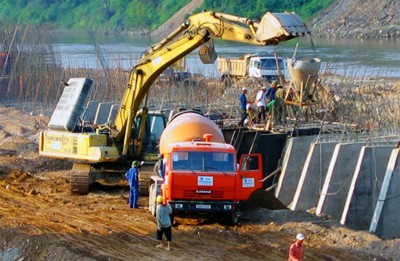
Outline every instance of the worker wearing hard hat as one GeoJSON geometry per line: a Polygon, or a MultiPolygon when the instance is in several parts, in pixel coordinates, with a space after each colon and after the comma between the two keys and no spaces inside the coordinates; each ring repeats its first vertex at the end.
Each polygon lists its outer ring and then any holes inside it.
{"type": "Polygon", "coordinates": [[[156,211],[157,231],[156,236],[157,234],[157,239],[160,243],[155,247],[164,247],[162,239],[163,233],[165,236],[167,241],[167,245],[166,249],[169,251],[171,246],[170,245],[170,244],[172,240],[172,224],[170,216],[172,213],[172,209],[170,205],[168,204],[163,205],[164,198],[160,195],[156,197],[157,206],[156,211]]]}
{"type": "Polygon", "coordinates": [[[286,109],[284,101],[285,101],[285,92],[282,85],[278,85],[275,94],[274,114],[274,123],[286,123],[286,109]]]}
{"type": "Polygon", "coordinates": [[[270,85],[270,86],[266,92],[265,97],[267,101],[266,101],[267,103],[273,100],[275,100],[275,94],[278,88],[278,82],[276,81],[272,81],[270,85]]]}
{"type": "Polygon", "coordinates": [[[247,118],[245,121],[245,125],[249,126],[253,126],[256,122],[257,116],[257,114],[255,110],[251,105],[252,104],[247,104],[246,109],[248,117],[247,118]]]}
{"type": "Polygon", "coordinates": [[[303,242],[305,238],[306,237],[302,234],[300,233],[296,235],[296,239],[295,243],[291,244],[289,251],[289,255],[288,260],[291,261],[302,261],[304,257],[304,249],[303,242]]]}
{"type": "Polygon", "coordinates": [[[265,113],[266,99],[265,101],[266,86],[262,86],[258,93],[257,92],[255,103],[256,101],[257,111],[258,112],[257,119],[257,123],[259,124],[261,123],[261,119],[265,121],[265,113]]]}
{"type": "Polygon", "coordinates": [[[141,164],[139,161],[134,161],[132,162],[132,166],[125,174],[125,176],[128,181],[130,187],[129,204],[130,208],[138,208],[139,190],[139,168],[141,164]]]}
{"type": "Polygon", "coordinates": [[[250,103],[247,99],[246,93],[247,95],[247,89],[246,87],[242,87],[242,92],[239,98],[241,111],[241,117],[240,121],[238,125],[240,126],[244,126],[244,122],[247,116],[246,106],[250,104],[251,102],[250,103]]]}

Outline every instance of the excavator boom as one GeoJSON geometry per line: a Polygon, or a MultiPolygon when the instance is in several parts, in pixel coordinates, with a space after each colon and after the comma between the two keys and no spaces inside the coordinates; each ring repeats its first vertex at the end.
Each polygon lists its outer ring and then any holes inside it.
{"type": "MultiPolygon", "coordinates": [[[[118,113],[114,123],[115,127],[115,140],[123,140],[124,144],[122,154],[123,155],[127,154],[131,128],[126,127],[132,125],[133,118],[140,108],[142,102],[145,98],[152,84],[161,73],[168,67],[194,50],[212,39],[220,39],[229,41],[240,42],[253,45],[275,45],[282,41],[286,41],[296,37],[305,35],[310,33],[309,29],[301,19],[295,13],[266,13],[260,22],[237,16],[222,13],[210,12],[203,12],[189,17],[183,24],[164,39],[144,52],[139,62],[131,71],[128,84],[121,103],[122,105],[118,113]]],[[[213,48],[212,43],[209,48],[213,48]]]]}

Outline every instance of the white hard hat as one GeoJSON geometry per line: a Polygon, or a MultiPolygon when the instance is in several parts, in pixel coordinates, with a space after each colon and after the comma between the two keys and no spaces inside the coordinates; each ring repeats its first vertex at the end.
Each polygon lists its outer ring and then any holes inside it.
{"type": "Polygon", "coordinates": [[[305,236],[303,234],[299,233],[298,235],[297,233],[296,239],[299,240],[304,240],[305,236]]]}
{"type": "Polygon", "coordinates": [[[246,91],[248,89],[246,87],[242,87],[242,91],[246,91]]]}

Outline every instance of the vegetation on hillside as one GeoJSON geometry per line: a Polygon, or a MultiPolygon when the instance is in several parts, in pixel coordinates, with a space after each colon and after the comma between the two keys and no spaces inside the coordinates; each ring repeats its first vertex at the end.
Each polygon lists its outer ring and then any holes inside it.
{"type": "MultiPolygon", "coordinates": [[[[101,31],[130,31],[138,29],[147,29],[152,30],[158,27],[182,7],[188,4],[190,0],[101,0],[0,0],[0,19],[15,23],[19,21],[20,23],[34,25],[39,25],[50,24],[58,28],[69,29],[87,29],[101,31]]],[[[210,0],[205,0],[203,5],[199,11],[206,9],[239,15],[256,19],[260,17],[267,11],[279,12],[285,10],[298,12],[305,20],[309,18],[319,11],[330,5],[335,0],[222,0],[218,1],[210,0]]]]}
{"type": "Polygon", "coordinates": [[[308,20],[317,13],[322,10],[326,8],[334,2],[334,0],[267,0],[269,1],[261,0],[255,0],[251,1],[243,0],[223,0],[219,1],[209,0],[205,0],[204,5],[207,9],[212,10],[239,15],[253,19],[259,19],[262,15],[268,11],[270,12],[274,12],[293,11],[300,15],[304,20],[308,20]]]}
{"type": "Polygon", "coordinates": [[[65,0],[61,1],[53,0],[0,0],[0,18],[9,20],[13,22],[19,21],[23,23],[28,23],[33,25],[52,24],[59,28],[72,29],[93,29],[102,31],[106,30],[113,31],[119,31],[137,28],[151,28],[167,20],[171,15],[190,2],[190,0],[150,0],[146,1],[140,0],[92,0],[88,1],[82,0],[65,0]]]}

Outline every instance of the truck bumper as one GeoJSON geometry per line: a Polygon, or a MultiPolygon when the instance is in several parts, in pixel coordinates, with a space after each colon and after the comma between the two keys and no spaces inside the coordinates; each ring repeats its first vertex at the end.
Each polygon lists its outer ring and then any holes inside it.
{"type": "Polygon", "coordinates": [[[173,209],[174,215],[186,214],[197,215],[204,215],[224,213],[230,213],[234,211],[237,211],[239,206],[239,202],[225,201],[192,201],[174,200],[170,200],[169,203],[173,209]]]}

